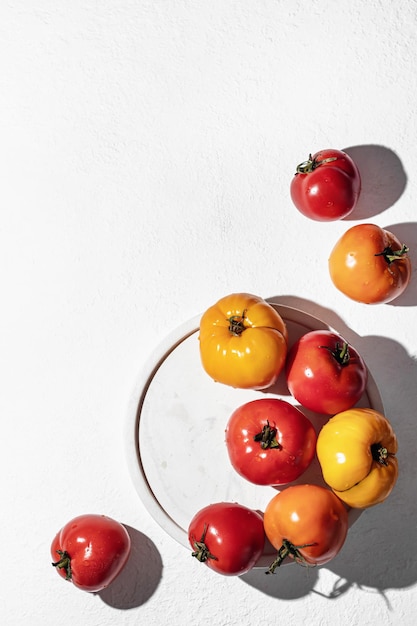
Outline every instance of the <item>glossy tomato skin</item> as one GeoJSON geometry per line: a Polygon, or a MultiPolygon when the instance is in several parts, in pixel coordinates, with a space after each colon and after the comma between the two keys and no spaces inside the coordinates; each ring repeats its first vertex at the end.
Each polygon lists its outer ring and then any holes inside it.
{"type": "Polygon", "coordinates": [[[407,254],[408,248],[398,240],[394,234],[374,224],[358,224],[347,230],[336,243],[329,256],[329,271],[331,280],[337,289],[353,300],[368,304],[378,304],[391,302],[405,291],[411,277],[411,263],[407,254]]]}
{"type": "Polygon", "coordinates": [[[354,408],[334,415],[322,428],[319,434],[317,444],[317,454],[324,480],[340,499],[353,508],[367,508],[383,502],[390,495],[398,476],[398,462],[396,456],[398,446],[396,436],[390,423],[384,415],[372,408],[354,408]]]}
{"type": "MultiPolygon", "coordinates": [[[[328,562],[338,554],[344,544],[348,530],[348,519],[347,510],[339,498],[330,490],[314,484],[302,484],[288,487],[274,496],[265,509],[264,520],[265,533],[270,542],[279,552],[283,558],[289,557],[304,565],[322,565],[328,562]],[[288,552],[285,548],[288,544],[291,548],[288,552]]],[[[280,560],[275,565],[280,565],[280,560]]]]}
{"type": "Polygon", "coordinates": [[[225,438],[229,458],[234,469],[242,476],[254,484],[263,485],[282,485],[293,481],[300,477],[309,466],[314,457],[317,436],[312,423],[300,410],[283,400],[272,398],[262,398],[247,403],[237,408],[230,417],[226,427],[225,438]]]}
{"type": "Polygon", "coordinates": [[[189,542],[193,550],[192,555],[215,572],[227,576],[240,576],[253,568],[263,552],[265,543],[265,537],[262,514],[236,503],[226,502],[217,502],[209,505],[198,511],[189,524],[188,534],[189,542]]]}
{"type": "Polygon", "coordinates": [[[317,330],[306,333],[291,347],[286,364],[286,376],[288,388],[291,393],[301,405],[317,413],[332,415],[352,407],[359,401],[366,387],[368,375],[368,371],[365,363],[358,351],[336,332],[323,330],[317,330]]]}
{"type": "Polygon", "coordinates": [[[118,522],[104,515],[86,514],[77,517],[68,522],[57,534],[51,543],[51,555],[53,559],[53,564],[60,576],[70,581],[77,587],[88,592],[98,592],[105,588],[114,581],[125,565],[129,557],[131,546],[131,540],[125,527],[118,522]]]}
{"type": "Polygon", "coordinates": [[[224,297],[207,309],[200,320],[199,339],[200,355],[203,368],[213,380],[236,388],[253,389],[265,389],[274,383],[284,367],[287,353],[288,332],[285,323],[275,308],[260,297],[246,293],[236,293],[224,297]]]}
{"type": "Polygon", "coordinates": [[[307,161],[299,165],[290,185],[290,195],[295,206],[304,216],[317,221],[333,221],[341,219],[347,216],[354,210],[359,197],[361,186],[360,173],[354,161],[343,151],[331,149],[324,149],[309,157],[307,161]]]}

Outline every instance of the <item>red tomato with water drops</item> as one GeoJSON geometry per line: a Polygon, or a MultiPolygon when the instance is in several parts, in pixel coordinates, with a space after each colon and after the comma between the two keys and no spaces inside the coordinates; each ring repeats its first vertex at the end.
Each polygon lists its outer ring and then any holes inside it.
{"type": "Polygon", "coordinates": [[[51,546],[51,555],[54,560],[52,564],[63,578],[72,583],[78,588],[88,592],[98,592],[110,585],[123,569],[129,557],[131,546],[131,540],[125,527],[120,523],[104,515],[86,514],[77,517],[68,522],[56,535],[51,546]]]}
{"type": "Polygon", "coordinates": [[[263,553],[265,541],[263,522],[261,514],[237,503],[221,502],[211,504],[197,512],[189,524],[188,534],[189,542],[193,550],[192,556],[215,572],[226,576],[241,575],[251,570],[263,553]]]}
{"type": "Polygon", "coordinates": [[[286,377],[289,391],[302,406],[315,412],[330,415],[346,410],[352,407],[359,401],[365,390],[368,376],[368,371],[365,363],[359,352],[340,335],[331,331],[317,330],[306,333],[293,345],[289,353],[286,365],[286,377]]]}
{"type": "Polygon", "coordinates": [[[290,195],[295,206],[304,216],[317,221],[334,221],[346,217],[354,210],[360,194],[361,180],[359,171],[355,163],[350,156],[341,150],[326,149],[309,156],[308,160],[298,165],[290,186],[290,195]]]}
{"type": "Polygon", "coordinates": [[[285,401],[273,398],[261,398],[247,403],[237,408],[230,417],[226,427],[225,440],[230,461],[234,469],[242,476],[252,483],[260,485],[282,485],[293,481],[300,477],[309,466],[314,458],[316,442],[316,432],[310,420],[296,407],[285,401]]]}

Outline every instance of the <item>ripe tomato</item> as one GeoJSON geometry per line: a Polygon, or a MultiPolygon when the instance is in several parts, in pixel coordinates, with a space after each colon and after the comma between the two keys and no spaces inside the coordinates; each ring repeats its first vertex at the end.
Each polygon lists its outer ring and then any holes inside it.
{"type": "Polygon", "coordinates": [[[199,337],[201,362],[206,372],[216,381],[236,388],[255,389],[264,389],[273,384],[284,367],[287,351],[287,342],[288,338],[286,326],[276,309],[260,297],[245,293],[236,293],[224,297],[206,311],[201,318],[199,337]]]}
{"type": "Polygon", "coordinates": [[[329,270],[331,279],[336,288],[353,300],[367,304],[390,302],[404,292],[411,278],[411,262],[407,255],[408,249],[406,245],[402,244],[392,233],[373,224],[359,224],[348,229],[336,243],[329,257],[329,270]]]}
{"type": "Polygon", "coordinates": [[[87,514],[76,517],[68,522],[56,535],[51,545],[51,554],[53,559],[57,559],[52,564],[60,575],[80,589],[90,592],[97,592],[107,587],[121,571],[127,562],[130,553],[131,543],[129,535],[125,527],[117,521],[103,515],[87,514]]]}
{"type": "Polygon", "coordinates": [[[360,193],[361,183],[359,171],[355,163],[347,154],[342,151],[331,149],[326,149],[309,156],[308,160],[300,164],[296,169],[296,173],[291,182],[290,192],[293,203],[302,214],[317,221],[333,221],[344,218],[352,212],[356,205],[360,193]]]}
{"type": "Polygon", "coordinates": [[[366,387],[368,371],[364,361],[355,348],[347,343],[345,339],[335,332],[323,330],[318,330],[305,333],[292,347],[287,358],[286,369],[287,385],[291,393],[301,405],[315,412],[329,415],[334,414],[352,407],[359,401],[366,387]]]}
{"type": "Polygon", "coordinates": [[[330,486],[338,497],[352,508],[366,508],[383,502],[392,491],[398,476],[398,463],[395,455],[398,447],[395,433],[386,417],[374,409],[366,408],[356,408],[339,413],[331,418],[322,428],[319,434],[317,444],[317,454],[325,482],[330,486]]]}
{"type": "Polygon", "coordinates": [[[294,481],[305,471],[312,461],[315,454],[316,433],[309,419],[299,409],[280,399],[263,398],[248,402],[235,410],[230,417],[226,427],[226,444],[231,464],[239,474],[254,484],[263,485],[281,485],[294,481]]]}
{"type": "Polygon", "coordinates": [[[208,505],[202,509],[194,516],[189,525],[188,534],[190,544],[193,550],[192,556],[216,572],[227,576],[244,574],[252,568],[261,556],[264,548],[265,538],[262,516],[257,512],[236,503],[221,502],[208,505]]]}
{"type": "Polygon", "coordinates": [[[348,528],[348,517],[346,508],[333,492],[326,488],[312,484],[293,485],[275,495],[267,505],[264,516],[264,526],[266,535],[270,542],[278,551],[278,556],[268,570],[272,574],[287,556],[300,564],[309,566],[322,565],[328,562],[338,554],[346,539],[348,528]]]}

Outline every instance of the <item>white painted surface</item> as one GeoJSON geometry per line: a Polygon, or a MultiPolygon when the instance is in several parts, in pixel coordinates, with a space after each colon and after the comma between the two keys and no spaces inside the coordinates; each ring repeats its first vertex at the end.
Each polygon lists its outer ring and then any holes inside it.
{"type": "Polygon", "coordinates": [[[0,413],[4,429],[0,440],[2,557],[0,571],[0,618],[5,626],[38,625],[211,624],[218,626],[286,624],[340,625],[413,624],[417,608],[415,461],[417,386],[416,280],[395,304],[372,307],[351,302],[334,290],[327,275],[327,257],[333,244],[349,225],[367,220],[389,228],[411,247],[412,264],[417,265],[416,182],[417,3],[413,1],[257,1],[54,1],[10,1],[0,4],[0,180],[1,374],[0,413]],[[225,579],[196,564],[185,550],[156,524],[137,496],[127,468],[123,438],[126,410],[137,376],[153,349],[168,333],[232,291],[247,291],[302,308],[341,330],[360,349],[380,387],[386,412],[399,436],[401,478],[387,503],[365,512],[351,530],[343,552],[327,566],[313,571],[291,566],[268,578],[259,570],[241,578],[225,579]],[[59,579],[50,564],[49,545],[56,531],[69,519],[83,512],[103,512],[130,527],[134,546],[128,569],[106,592],[92,597],[59,579]],[[294,167],[312,152],[329,147],[347,149],[362,170],[363,199],[348,221],[327,224],[312,222],[297,213],[288,196],[294,167]]]}

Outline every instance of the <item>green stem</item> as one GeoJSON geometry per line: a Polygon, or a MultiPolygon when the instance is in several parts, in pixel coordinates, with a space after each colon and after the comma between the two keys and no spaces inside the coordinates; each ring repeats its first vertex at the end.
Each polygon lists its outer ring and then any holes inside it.
{"type": "Polygon", "coordinates": [[[69,555],[66,551],[57,550],[57,554],[62,558],[58,561],[51,564],[59,569],[64,569],[66,576],[66,580],[71,580],[72,578],[71,559],[69,555]]]}
{"type": "Polygon", "coordinates": [[[376,256],[383,256],[387,263],[390,264],[395,261],[401,259],[409,252],[409,248],[403,243],[400,250],[393,250],[389,245],[381,252],[374,255],[376,256]]]}
{"type": "Polygon", "coordinates": [[[371,452],[373,459],[377,462],[382,465],[387,466],[388,464],[387,460],[390,455],[390,454],[387,449],[379,443],[376,443],[371,445],[371,452]]]}
{"type": "Polygon", "coordinates": [[[229,331],[235,336],[240,336],[245,329],[244,320],[245,320],[246,308],[241,315],[234,315],[227,319],[229,323],[229,331]]]}
{"type": "Polygon", "coordinates": [[[327,349],[341,366],[345,366],[348,365],[350,358],[349,348],[349,344],[345,341],[341,346],[337,341],[336,346],[334,351],[328,346],[320,346],[320,348],[327,349]]]}
{"type": "Polygon", "coordinates": [[[296,173],[307,174],[312,172],[318,167],[324,164],[332,162],[338,159],[336,156],[327,158],[320,161],[312,157],[310,153],[308,160],[298,165],[296,169],[296,173]]]}
{"type": "Polygon", "coordinates": [[[315,545],[314,543],[305,544],[296,546],[291,543],[291,542],[284,538],[282,545],[279,550],[276,558],[265,573],[268,574],[273,574],[275,571],[282,563],[287,556],[292,556],[296,562],[307,567],[313,567],[314,565],[308,563],[304,557],[300,552],[301,549],[315,545]]]}
{"type": "Polygon", "coordinates": [[[254,441],[259,442],[262,449],[266,449],[271,448],[280,449],[281,447],[276,437],[277,432],[276,428],[270,426],[268,419],[267,422],[263,427],[262,431],[258,433],[254,436],[254,441]]]}
{"type": "Polygon", "coordinates": [[[200,541],[194,540],[193,546],[194,550],[192,553],[192,557],[196,557],[198,561],[203,562],[207,561],[209,559],[218,560],[217,557],[210,553],[208,548],[205,543],[205,539],[207,531],[207,525],[205,525],[200,541]]]}

